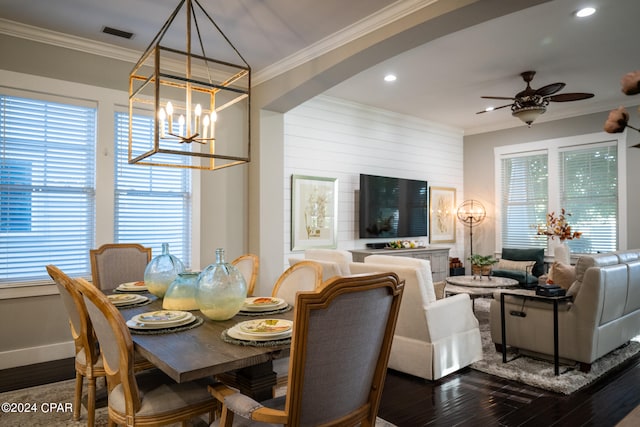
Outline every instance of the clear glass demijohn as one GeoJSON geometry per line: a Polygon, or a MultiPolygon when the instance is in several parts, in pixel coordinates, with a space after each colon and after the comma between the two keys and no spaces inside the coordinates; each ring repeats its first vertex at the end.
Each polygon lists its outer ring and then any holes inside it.
{"type": "Polygon", "coordinates": [[[175,280],[179,273],[184,272],[184,264],[177,258],[169,253],[169,243],[162,243],[162,254],[155,257],[150,261],[145,270],[144,276],[145,284],[150,293],[158,297],[163,298],[170,284],[175,280]]]}
{"type": "Polygon", "coordinates": [[[184,272],[179,274],[171,284],[165,294],[162,305],[163,309],[170,310],[198,310],[198,306],[196,301],[197,283],[199,272],[184,272]]]}
{"type": "Polygon", "coordinates": [[[231,318],[239,312],[245,300],[247,292],[247,286],[244,278],[240,271],[232,264],[225,262],[224,255],[224,249],[218,248],[216,251],[216,262],[205,268],[200,274],[198,281],[196,300],[200,310],[207,318],[214,320],[226,320],[231,318]]]}

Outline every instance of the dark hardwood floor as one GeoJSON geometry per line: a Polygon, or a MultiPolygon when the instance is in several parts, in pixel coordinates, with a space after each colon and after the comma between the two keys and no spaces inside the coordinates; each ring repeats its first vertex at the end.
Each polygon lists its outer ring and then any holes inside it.
{"type": "MultiPolygon", "coordinates": [[[[568,396],[555,394],[514,382],[505,380],[466,368],[441,380],[432,382],[393,371],[388,372],[379,413],[380,417],[401,427],[438,426],[593,426],[601,427],[614,426],[640,404],[640,356],[634,358],[588,387],[568,396]]],[[[0,371],[0,392],[73,378],[74,374],[73,359],[57,361],[0,371]]]]}
{"type": "Polygon", "coordinates": [[[615,425],[640,404],[640,356],[636,356],[612,372],[585,388],[568,396],[549,392],[515,382],[506,380],[466,368],[441,380],[432,382],[389,370],[383,393],[379,416],[399,427],[438,426],[592,426],[602,427],[615,425]]]}

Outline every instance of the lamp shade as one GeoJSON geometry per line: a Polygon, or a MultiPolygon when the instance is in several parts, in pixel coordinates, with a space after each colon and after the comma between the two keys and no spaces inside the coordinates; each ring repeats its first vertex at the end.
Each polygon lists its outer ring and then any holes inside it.
{"type": "Polygon", "coordinates": [[[513,116],[518,118],[525,123],[530,127],[533,122],[542,114],[546,112],[546,106],[530,106],[528,107],[523,107],[513,110],[512,113],[513,116]]]}

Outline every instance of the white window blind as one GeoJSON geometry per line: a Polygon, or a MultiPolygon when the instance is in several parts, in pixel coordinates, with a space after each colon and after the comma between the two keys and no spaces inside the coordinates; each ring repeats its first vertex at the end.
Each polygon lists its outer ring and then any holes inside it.
{"type": "Polygon", "coordinates": [[[548,164],[546,151],[545,153],[502,158],[501,192],[502,224],[502,246],[509,248],[525,248],[546,247],[546,239],[542,239],[536,236],[534,225],[545,223],[548,203],[548,164]]]}
{"type": "Polygon", "coordinates": [[[0,190],[0,283],[37,281],[47,279],[46,264],[55,264],[69,274],[76,276],[90,276],[90,268],[88,254],[94,243],[95,191],[94,181],[96,132],[96,108],[10,96],[0,94],[0,143],[1,147],[0,190]]]}
{"type": "MultiPolygon", "coordinates": [[[[169,243],[169,252],[176,256],[188,267],[191,263],[191,192],[190,183],[191,175],[189,169],[157,166],[128,165],[128,133],[129,119],[127,113],[117,112],[115,116],[116,135],[115,194],[115,232],[114,241],[125,243],[139,243],[152,248],[154,257],[162,253],[162,243],[169,243]]],[[[143,151],[152,145],[153,123],[151,116],[136,115],[132,125],[134,150],[143,151]]],[[[168,163],[189,162],[188,156],[180,156],[172,155],[163,159],[168,163]]]]}
{"type": "Polygon", "coordinates": [[[579,231],[583,233],[581,238],[567,241],[573,253],[589,253],[613,251],[617,249],[618,201],[618,181],[617,146],[613,143],[595,145],[561,150],[559,154],[560,206],[572,215],[567,219],[573,231],[579,231]]]}
{"type": "Polygon", "coordinates": [[[563,208],[567,214],[566,218],[573,231],[583,232],[581,238],[567,241],[573,253],[591,253],[613,251],[618,248],[619,220],[619,197],[618,144],[617,140],[607,141],[590,137],[588,143],[577,139],[560,145],[556,140],[542,143],[537,152],[516,152],[518,146],[513,146],[514,151],[502,153],[499,158],[501,220],[500,224],[502,247],[549,247],[549,238],[537,236],[535,226],[545,224],[547,212],[553,212],[558,216],[563,208]]]}

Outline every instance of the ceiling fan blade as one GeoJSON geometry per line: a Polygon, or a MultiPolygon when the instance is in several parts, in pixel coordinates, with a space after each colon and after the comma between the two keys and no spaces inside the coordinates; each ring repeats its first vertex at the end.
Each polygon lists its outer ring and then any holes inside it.
{"type": "Polygon", "coordinates": [[[517,98],[512,97],[508,97],[490,96],[481,96],[481,98],[486,99],[490,99],[507,100],[514,100],[517,98]]]}
{"type": "Polygon", "coordinates": [[[514,104],[506,104],[508,105],[504,105],[497,107],[496,107],[491,110],[483,110],[476,113],[477,114],[485,113],[497,110],[498,109],[509,107],[513,105],[514,104]]]}
{"type": "Polygon", "coordinates": [[[561,94],[550,96],[546,99],[553,102],[564,102],[581,100],[591,98],[595,95],[591,93],[565,93],[561,94]]]}
{"type": "Polygon", "coordinates": [[[565,87],[566,85],[565,83],[557,82],[559,83],[555,83],[544,86],[540,88],[535,91],[536,95],[543,96],[548,96],[553,94],[559,91],[565,87]]]}

